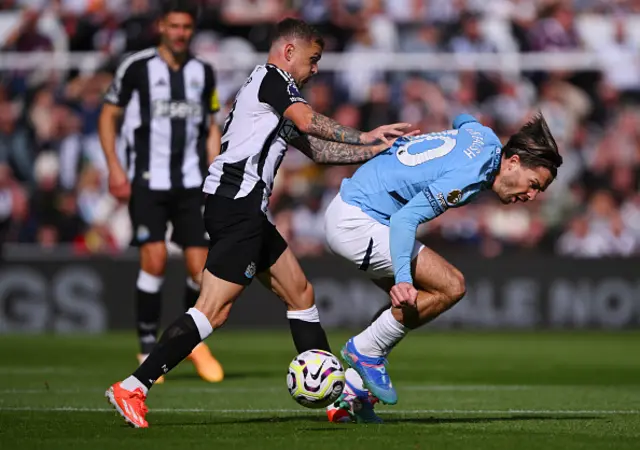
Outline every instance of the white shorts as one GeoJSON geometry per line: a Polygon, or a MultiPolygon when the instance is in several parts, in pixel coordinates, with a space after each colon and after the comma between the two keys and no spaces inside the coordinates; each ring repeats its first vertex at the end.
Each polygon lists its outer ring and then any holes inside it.
{"type": "MultiPolygon", "coordinates": [[[[374,279],[394,277],[394,272],[391,258],[390,245],[390,228],[386,225],[380,223],[357,207],[344,202],[338,193],[327,209],[325,216],[325,229],[328,248],[334,253],[353,263],[358,269],[366,272],[369,277],[374,279]]],[[[424,246],[416,240],[411,256],[413,260],[424,246]]]]}

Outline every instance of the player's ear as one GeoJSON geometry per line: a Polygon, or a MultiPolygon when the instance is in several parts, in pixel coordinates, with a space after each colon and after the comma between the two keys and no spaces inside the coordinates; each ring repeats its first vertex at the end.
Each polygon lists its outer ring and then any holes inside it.
{"type": "Polygon", "coordinates": [[[284,54],[285,58],[287,61],[291,61],[295,50],[295,46],[291,43],[287,43],[284,47],[284,54]]]}
{"type": "Polygon", "coordinates": [[[509,158],[510,166],[510,167],[512,170],[518,168],[520,164],[520,160],[519,155],[515,154],[509,158]]]}

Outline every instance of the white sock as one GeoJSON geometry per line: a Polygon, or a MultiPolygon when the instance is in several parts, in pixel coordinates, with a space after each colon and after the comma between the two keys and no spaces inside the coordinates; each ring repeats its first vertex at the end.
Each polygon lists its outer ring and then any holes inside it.
{"type": "Polygon", "coordinates": [[[288,319],[293,319],[300,320],[306,322],[311,322],[315,323],[319,322],[319,313],[315,304],[310,308],[305,310],[295,311],[287,311],[286,315],[288,319]]]}
{"type": "Polygon", "coordinates": [[[365,356],[378,357],[385,357],[397,343],[408,333],[409,329],[395,319],[392,314],[391,308],[383,313],[366,329],[361,333],[353,338],[356,349],[365,356]]]}
{"type": "Polygon", "coordinates": [[[147,293],[153,294],[159,292],[162,286],[164,278],[162,277],[155,276],[141,270],[140,271],[137,280],[136,287],[140,290],[147,293]]]}
{"type": "Polygon", "coordinates": [[[190,308],[186,314],[191,315],[197,327],[201,340],[203,341],[214,331],[207,317],[203,313],[198,310],[194,308],[190,308]]]}
{"type": "Polygon", "coordinates": [[[187,277],[186,280],[186,285],[192,290],[198,292],[200,292],[201,288],[200,284],[198,283],[190,277],[187,277]]]}
{"type": "Polygon", "coordinates": [[[121,382],[121,387],[129,391],[133,391],[139,388],[142,390],[145,396],[147,395],[148,391],[147,387],[143,384],[136,378],[133,376],[129,376],[128,378],[121,382]]]}

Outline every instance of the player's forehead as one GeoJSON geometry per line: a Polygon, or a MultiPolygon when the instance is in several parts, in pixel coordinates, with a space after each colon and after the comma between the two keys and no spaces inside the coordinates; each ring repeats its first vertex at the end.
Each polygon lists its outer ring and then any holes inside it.
{"type": "Polygon", "coordinates": [[[535,167],[522,167],[524,173],[527,178],[537,181],[539,183],[543,190],[553,181],[553,177],[549,169],[545,167],[541,166],[535,167]]]}
{"type": "Polygon", "coordinates": [[[179,12],[170,12],[164,16],[162,20],[167,24],[187,26],[189,25],[194,26],[194,21],[191,15],[187,13],[179,12]]]}
{"type": "Polygon", "coordinates": [[[296,39],[296,45],[306,53],[310,57],[316,56],[317,57],[321,57],[323,49],[315,40],[296,39]]]}

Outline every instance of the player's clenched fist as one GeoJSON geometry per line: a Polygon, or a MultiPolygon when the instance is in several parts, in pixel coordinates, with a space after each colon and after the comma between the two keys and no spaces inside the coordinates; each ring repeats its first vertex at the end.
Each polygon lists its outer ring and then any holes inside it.
{"type": "Polygon", "coordinates": [[[401,282],[392,287],[390,294],[393,307],[400,307],[404,305],[415,307],[417,298],[418,292],[411,283],[401,282]]]}
{"type": "MultiPolygon", "coordinates": [[[[397,124],[384,125],[366,133],[363,133],[361,137],[361,144],[374,144],[380,141],[390,146],[390,142],[389,138],[393,139],[395,137],[405,136],[407,129],[411,127],[411,124],[407,123],[395,123],[397,124]]],[[[415,130],[408,134],[413,135],[419,131],[415,130]]]]}

